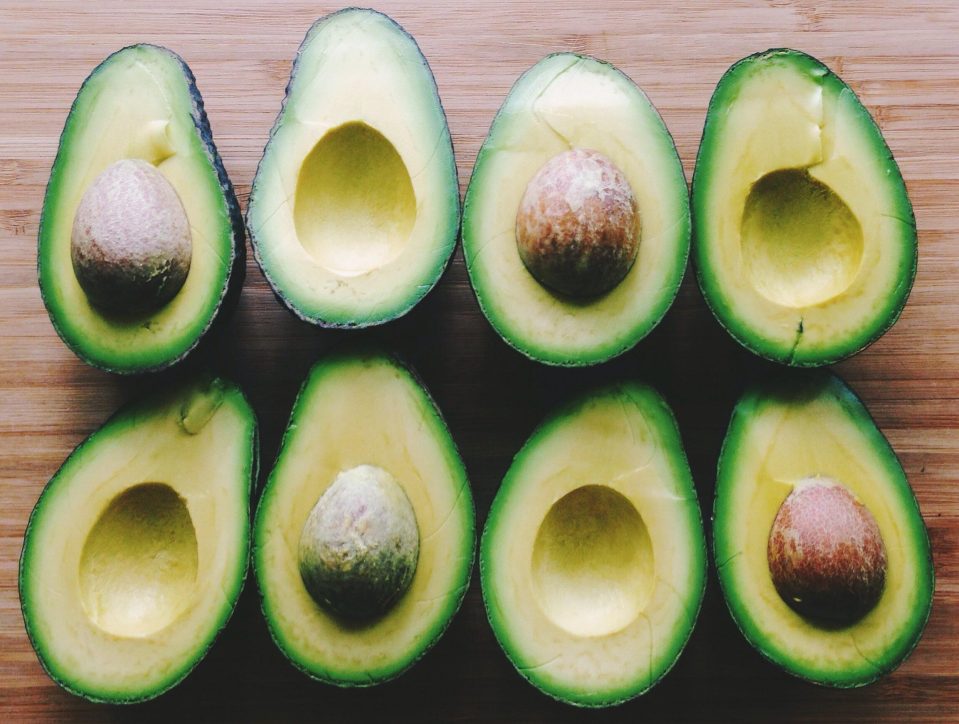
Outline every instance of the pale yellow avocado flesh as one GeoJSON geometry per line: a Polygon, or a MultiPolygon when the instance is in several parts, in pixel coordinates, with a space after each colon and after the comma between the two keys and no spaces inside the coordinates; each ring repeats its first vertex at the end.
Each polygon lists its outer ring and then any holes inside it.
{"type": "Polygon", "coordinates": [[[538,359],[562,364],[609,357],[635,342],[637,324],[647,332],[672,300],[671,286],[678,286],[685,268],[689,228],[686,183],[671,140],[660,119],[642,92],[626,77],[612,67],[588,57],[562,54],[545,58],[517,82],[496,119],[474,171],[464,209],[464,250],[475,290],[488,317],[509,342],[538,359]],[[515,232],[517,211],[530,180],[553,157],[574,148],[594,150],[609,158],[626,178],[636,199],[638,254],[628,273],[608,294],[585,301],[562,298],[539,283],[527,270],[518,252],[515,232]]]}
{"type": "Polygon", "coordinates": [[[185,407],[175,404],[154,412],[140,412],[109,424],[77,450],[47,490],[31,520],[21,576],[21,595],[32,638],[46,668],[67,688],[97,700],[137,700],[161,693],[192,668],[230,614],[247,565],[251,450],[237,441],[253,441],[251,412],[237,393],[215,389],[186,397],[185,407]]]}
{"type": "Polygon", "coordinates": [[[762,645],[797,662],[801,671],[821,671],[882,673],[887,652],[922,608],[922,601],[930,593],[916,582],[925,577],[928,561],[917,555],[911,525],[904,525],[899,495],[884,482],[889,476],[887,460],[876,455],[874,441],[862,433],[861,422],[851,418],[833,397],[821,397],[798,406],[768,403],[751,414],[745,431],[736,443],[738,449],[762,451],[759,455],[741,454],[736,457],[735,481],[725,488],[731,496],[722,503],[729,516],[717,513],[718,537],[723,541],[722,560],[716,560],[720,569],[728,567],[738,605],[755,612],[754,620],[762,645]],[[876,606],[853,626],[841,629],[824,628],[798,614],[783,601],[772,583],[767,556],[768,536],[777,511],[794,486],[810,476],[830,477],[848,488],[876,519],[887,554],[885,588],[876,606]]]}
{"type": "Polygon", "coordinates": [[[452,244],[458,211],[458,190],[452,180],[452,159],[448,132],[429,70],[412,40],[391,21],[376,12],[349,10],[329,16],[311,29],[299,53],[287,98],[257,173],[248,218],[257,257],[271,282],[301,315],[336,324],[359,324],[389,312],[431,275],[443,244],[452,244]]]}
{"type": "Polygon", "coordinates": [[[346,359],[318,364],[298,398],[291,426],[257,513],[254,561],[265,613],[275,639],[292,662],[315,677],[345,685],[371,684],[398,674],[417,659],[443,630],[465,591],[473,550],[472,504],[465,473],[448,440],[437,437],[439,419],[425,395],[408,374],[386,358],[346,359]],[[392,474],[412,504],[420,536],[418,563],[408,589],[384,615],[358,626],[335,616],[311,598],[298,570],[298,549],[301,533],[313,506],[341,472],[360,465],[374,465],[392,474]]]}
{"type": "Polygon", "coordinates": [[[765,349],[769,344],[777,358],[802,360],[805,349],[813,356],[843,340],[867,337],[871,327],[912,276],[908,269],[913,248],[903,243],[903,227],[913,223],[902,209],[902,190],[888,176],[889,153],[856,96],[840,81],[824,82],[825,70],[798,69],[792,62],[771,60],[760,69],[752,70],[716,114],[713,144],[695,182],[706,189],[694,212],[712,230],[699,252],[700,277],[725,324],[733,325],[736,336],[765,349]],[[763,342],[752,341],[748,330],[760,330],[763,342]]]}
{"type": "Polygon", "coordinates": [[[229,234],[231,226],[223,194],[191,115],[193,102],[179,62],[164,51],[149,47],[138,47],[119,52],[100,67],[84,88],[71,115],[78,117],[61,143],[60,173],[54,195],[47,199],[42,243],[44,294],[50,307],[65,311],[56,321],[71,339],[81,339],[98,360],[151,355],[156,345],[182,346],[202,332],[217,308],[232,260],[227,255],[233,242],[223,240],[224,229],[229,234]],[[77,280],[70,259],[71,229],[82,195],[101,172],[120,159],[141,159],[153,165],[175,189],[186,213],[193,242],[189,275],[176,296],[148,318],[122,321],[104,316],[92,306],[77,280]]]}
{"type": "Polygon", "coordinates": [[[687,472],[681,472],[668,446],[673,444],[657,430],[658,421],[645,416],[636,406],[609,395],[588,404],[579,411],[537,433],[537,442],[526,445],[503,484],[509,486],[506,500],[496,502],[483,542],[484,593],[494,629],[518,670],[549,694],[588,705],[615,703],[648,689],[675,660],[697,615],[705,572],[703,536],[696,499],[687,472]]]}

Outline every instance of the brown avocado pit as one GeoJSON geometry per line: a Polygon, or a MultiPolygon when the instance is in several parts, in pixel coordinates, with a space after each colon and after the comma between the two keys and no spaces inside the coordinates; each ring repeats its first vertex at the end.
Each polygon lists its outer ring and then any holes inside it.
{"type": "Polygon", "coordinates": [[[520,204],[516,220],[516,238],[519,254],[528,271],[542,286],[572,297],[593,297],[610,291],[626,276],[637,256],[639,241],[639,221],[636,200],[628,180],[609,158],[593,150],[573,149],[555,156],[542,166],[529,183],[520,204]]]}
{"type": "Polygon", "coordinates": [[[388,471],[369,465],[361,465],[340,473],[314,505],[302,530],[298,552],[299,571],[305,587],[313,599],[331,612],[347,619],[361,620],[384,615],[408,589],[415,573],[419,551],[419,533],[414,510],[404,490],[388,471]]]}
{"type": "Polygon", "coordinates": [[[853,624],[875,607],[884,589],[887,560],[885,546],[875,518],[843,485],[827,477],[810,477],[799,482],[783,502],[775,518],[770,532],[767,551],[769,568],[774,586],[784,601],[799,614],[823,626],[842,627],[853,624]]]}
{"type": "Polygon", "coordinates": [[[192,252],[192,241],[190,225],[180,199],[170,182],[152,165],[142,160],[124,159],[112,164],[97,176],[82,196],[74,218],[71,237],[71,258],[76,278],[91,304],[105,313],[120,316],[135,315],[155,311],[171,300],[183,286],[190,268],[192,252]]]}

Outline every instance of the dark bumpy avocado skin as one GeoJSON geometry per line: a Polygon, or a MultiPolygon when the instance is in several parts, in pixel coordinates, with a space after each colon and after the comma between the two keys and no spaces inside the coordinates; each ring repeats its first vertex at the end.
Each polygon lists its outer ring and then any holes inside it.
{"type": "MultiPolygon", "coordinates": [[[[26,567],[27,547],[33,525],[42,508],[45,498],[54,491],[61,474],[73,459],[79,456],[100,436],[108,433],[114,425],[124,424],[147,412],[155,405],[161,405],[178,391],[165,385],[157,393],[129,403],[120,408],[73,450],[42,489],[25,529],[18,567],[18,589],[20,593],[20,607],[26,631],[34,649],[38,648],[38,641],[34,632],[36,626],[31,615],[29,599],[23,594],[29,572],[26,567]]],[[[222,632],[224,624],[196,656],[195,660],[164,686],[141,696],[122,698],[99,696],[75,687],[47,665],[45,658],[38,655],[38,660],[47,675],[61,687],[70,693],[95,703],[120,704],[134,704],[154,699],[174,688],[186,678],[206,656],[222,632]]],[[[248,506],[252,509],[252,493],[259,476],[260,457],[259,426],[251,404],[243,391],[233,383],[219,378],[206,375],[200,377],[200,385],[215,387],[238,394],[252,414],[252,454],[249,485],[246,491],[248,506]]],[[[226,616],[227,621],[232,617],[246,581],[252,545],[252,529],[247,534],[244,564],[238,590],[226,616]]]]}
{"type": "Polygon", "coordinates": [[[931,612],[935,586],[935,573],[929,537],[917,501],[896,454],[857,394],[835,375],[819,369],[776,374],[751,386],[738,401],[732,413],[717,465],[716,491],[713,509],[713,555],[726,605],[737,628],[762,657],[796,677],[815,684],[845,689],[866,686],[895,671],[911,654],[919,643],[931,612]],[[914,545],[922,552],[917,558],[922,571],[919,584],[923,589],[908,634],[899,648],[880,661],[870,661],[873,669],[866,675],[849,677],[840,672],[824,672],[796,664],[784,653],[767,648],[762,632],[758,629],[748,605],[740,598],[737,585],[727,565],[737,558],[727,540],[726,519],[733,515],[726,500],[733,485],[735,461],[751,420],[757,418],[766,402],[793,401],[800,404],[818,395],[831,396],[849,416],[857,420],[895,481],[890,493],[904,510],[900,523],[911,530],[903,532],[901,540],[886,540],[885,545],[914,545]]]}
{"type": "MultiPolygon", "coordinates": [[[[871,332],[857,341],[819,359],[795,359],[795,349],[785,355],[766,347],[763,340],[755,339],[734,320],[727,317],[724,304],[710,293],[712,283],[708,276],[702,247],[703,227],[708,221],[700,208],[696,189],[711,181],[703,170],[707,149],[705,141],[711,138],[710,128],[715,117],[721,114],[723,104],[727,102],[724,91],[727,79],[735,78],[737,71],[754,62],[771,56],[782,55],[810,64],[823,73],[821,83],[838,83],[848,90],[848,85],[835,73],[815,57],[790,48],[772,48],[765,51],[757,52],[736,61],[723,75],[715,89],[707,109],[701,143],[699,147],[690,188],[692,224],[692,262],[703,298],[718,324],[742,346],[757,356],[794,367],[813,368],[828,365],[858,354],[883,336],[898,320],[911,292],[918,267],[918,246],[909,269],[892,294],[892,305],[885,320],[871,332]]],[[[892,170],[898,176],[905,202],[903,222],[912,228],[912,236],[916,237],[916,220],[899,167],[877,123],[856,94],[863,122],[868,124],[892,170]]]]}
{"type": "MultiPolygon", "coordinates": [[[[451,248],[450,253],[439,267],[433,280],[428,284],[422,285],[405,306],[389,319],[373,322],[340,324],[312,317],[303,313],[290,301],[281,294],[277,285],[267,271],[259,254],[257,237],[253,226],[249,226],[250,240],[254,258],[273,292],[275,298],[298,319],[328,329],[357,329],[375,325],[400,318],[409,312],[437,285],[448,269],[456,247],[455,243],[451,248]]],[[[317,27],[343,13],[353,12],[361,10],[381,15],[393,25],[396,29],[410,40],[417,49],[433,85],[435,99],[444,118],[447,118],[432,71],[415,38],[393,19],[386,15],[373,10],[351,6],[331,13],[315,21],[306,34],[298,49],[294,59],[279,111],[272,127],[260,161],[254,174],[254,185],[260,174],[260,168],[266,156],[266,152],[281,124],[285,108],[297,73],[302,52],[317,27]]],[[[456,206],[456,228],[459,229],[462,216],[462,208],[459,201],[456,206]]],[[[455,160],[455,149],[447,126],[447,140],[453,157],[455,160]]],[[[247,212],[247,220],[249,216],[249,206],[247,212]]]]}
{"type": "MultiPolygon", "coordinates": [[[[119,49],[106,58],[91,72],[80,86],[65,123],[52,168],[57,169],[63,149],[63,142],[78,101],[87,85],[96,75],[100,68],[116,55],[128,50],[143,47],[148,47],[167,54],[178,64],[184,76],[192,102],[192,118],[208,159],[215,170],[224,199],[226,203],[232,229],[232,246],[231,269],[217,310],[206,329],[199,335],[193,344],[176,356],[156,366],[134,370],[113,366],[87,356],[64,335],[40,284],[41,294],[52,324],[61,340],[86,364],[115,374],[135,374],[157,372],[170,367],[184,359],[204,340],[221,327],[237,307],[246,272],[246,253],[245,228],[242,215],[233,185],[227,173],[214,141],[212,131],[195,77],[187,63],[176,53],[164,47],[151,44],[135,44],[119,49]]],[[[44,237],[44,213],[40,220],[38,240],[44,237]]],[[[43,206],[45,211],[52,184],[48,184],[43,206]]]]}

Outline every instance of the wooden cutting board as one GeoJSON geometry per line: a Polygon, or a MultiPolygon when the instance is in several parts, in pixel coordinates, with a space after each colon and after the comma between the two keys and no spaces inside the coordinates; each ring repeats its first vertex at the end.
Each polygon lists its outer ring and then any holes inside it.
{"type": "MultiPolygon", "coordinates": [[[[899,162],[915,207],[921,248],[917,282],[901,320],[882,340],[838,369],[866,403],[902,460],[930,530],[938,580],[932,617],[918,650],[894,675],[864,690],[834,691],[799,682],[767,664],[747,645],[730,620],[712,572],[699,625],[675,670],[647,696],[596,718],[656,721],[664,719],[902,721],[959,719],[959,69],[959,4],[952,2],[744,2],[551,2],[380,2],[416,38],[433,67],[452,131],[463,188],[493,115],[517,76],[548,52],[570,49],[613,61],[643,87],[666,120],[690,176],[709,96],[727,65],[748,53],[785,45],[815,54],[844,77],[874,114],[899,162]]],[[[139,40],[163,44],[182,54],[196,74],[223,159],[245,208],[250,182],[283,94],[294,52],[313,19],[337,7],[315,2],[224,3],[181,0],[81,3],[2,0],[0,4],[0,721],[49,719],[264,720],[294,719],[415,721],[572,720],[586,715],[539,695],[514,672],[496,644],[483,611],[477,575],[457,619],[434,651],[402,679],[375,689],[344,691],[311,682],[286,663],[268,638],[251,581],[231,622],[206,660],[180,687],[154,703],[120,710],[89,704],[60,690],[47,679],[28,644],[19,611],[17,568],[25,523],[42,486],[74,447],[124,401],[155,381],[115,378],[82,365],[57,339],[41,303],[35,276],[35,248],[42,196],[67,110],[81,81],[106,54],[139,40]]],[[[632,352],[604,367],[581,370],[552,370],[527,361],[501,343],[478,310],[459,252],[439,287],[405,319],[369,333],[328,333],[297,322],[278,305],[252,261],[230,339],[209,361],[245,386],[260,416],[263,468],[269,470],[296,390],[310,365],[338,340],[360,336],[376,337],[408,356],[446,414],[470,471],[480,524],[514,452],[549,408],[578,390],[611,377],[643,376],[661,389],[677,412],[704,510],[711,509],[716,458],[732,405],[746,381],[766,367],[732,342],[707,312],[690,273],[665,322],[632,352]]]]}

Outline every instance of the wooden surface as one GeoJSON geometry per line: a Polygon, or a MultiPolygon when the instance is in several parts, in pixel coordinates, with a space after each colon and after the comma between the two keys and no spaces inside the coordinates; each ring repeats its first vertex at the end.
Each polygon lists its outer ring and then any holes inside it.
{"type": "MultiPolygon", "coordinates": [[[[673,134],[689,177],[711,91],[729,63],[767,47],[792,46],[814,54],[843,76],[877,118],[900,164],[914,204],[920,235],[920,266],[915,288],[899,324],[872,348],[839,366],[899,453],[924,513],[934,549],[937,586],[931,621],[916,652],[893,676],[862,690],[836,691],[801,683],[767,664],[746,644],[730,621],[712,571],[701,617],[690,644],[673,672],[651,693],[618,709],[589,715],[546,699],[516,675],[496,644],[482,608],[477,576],[451,629],[430,655],[399,681],[371,690],[343,691],[309,681],[285,662],[267,635],[250,580],[231,622],[208,657],[178,689],[148,705],[123,709],[92,705],[59,690],[43,673],[24,634],[15,582],[23,529],[38,492],[69,452],[122,402],[155,381],[119,379],[84,366],[58,341],[41,303],[35,276],[35,246],[42,196],[66,112],[81,81],[102,57],[122,46],[143,40],[167,45],[184,56],[196,74],[222,157],[245,208],[252,175],[279,105],[294,52],[313,19],[337,7],[316,2],[239,4],[175,0],[121,3],[0,2],[0,721],[49,719],[208,720],[292,719],[413,721],[747,719],[767,720],[942,721],[959,718],[959,244],[959,4],[798,2],[743,3],[505,2],[379,3],[415,36],[433,67],[453,135],[463,187],[492,117],[517,75],[552,50],[576,50],[613,61],[646,90],[673,134]]],[[[704,510],[711,510],[715,461],[731,408],[745,381],[765,367],[729,340],[704,307],[691,274],[663,324],[630,354],[601,368],[567,371],[539,367],[508,349],[491,330],[476,305],[459,252],[439,287],[406,318],[366,335],[384,340],[410,358],[439,402],[469,466],[480,525],[513,454],[547,410],[578,389],[611,377],[640,374],[659,386],[677,412],[704,510]]],[[[261,420],[263,468],[269,470],[297,388],[310,365],[333,343],[360,334],[325,332],[296,321],[278,305],[253,262],[226,340],[202,359],[243,383],[261,420]]]]}

